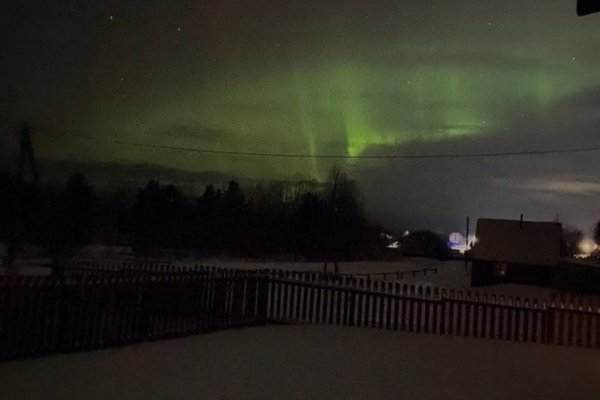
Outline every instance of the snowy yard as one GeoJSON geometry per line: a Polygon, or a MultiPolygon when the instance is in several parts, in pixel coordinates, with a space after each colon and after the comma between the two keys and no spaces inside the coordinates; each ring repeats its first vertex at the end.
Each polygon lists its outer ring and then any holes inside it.
{"type": "Polygon", "coordinates": [[[147,343],[128,347],[13,362],[0,364],[0,399],[5,400],[36,399],[136,400],[219,399],[478,399],[554,399],[600,399],[600,351],[442,336],[406,334],[396,332],[335,327],[297,326],[269,326],[226,331],[175,340],[147,343]]]}

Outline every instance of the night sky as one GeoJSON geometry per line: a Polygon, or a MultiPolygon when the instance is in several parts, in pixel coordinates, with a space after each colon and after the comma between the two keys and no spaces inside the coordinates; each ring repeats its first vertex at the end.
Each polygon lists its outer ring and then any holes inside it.
{"type": "MultiPolygon", "coordinates": [[[[25,118],[35,126],[34,143],[39,159],[105,166],[109,163],[126,168],[142,164],[193,172],[218,172],[251,179],[282,178],[298,172],[324,178],[332,160],[213,155],[118,144],[111,140],[232,151],[350,155],[425,154],[566,149],[600,145],[600,16],[575,17],[575,0],[338,1],[306,0],[257,1],[227,0],[210,1],[160,0],[96,1],[9,0],[0,14],[1,71],[0,78],[0,154],[8,166],[16,154],[18,123],[25,118]]],[[[371,217],[397,231],[406,228],[462,229],[465,216],[507,217],[552,220],[559,214],[562,221],[588,229],[600,218],[600,151],[545,156],[424,160],[338,160],[360,184],[371,217]]]]}

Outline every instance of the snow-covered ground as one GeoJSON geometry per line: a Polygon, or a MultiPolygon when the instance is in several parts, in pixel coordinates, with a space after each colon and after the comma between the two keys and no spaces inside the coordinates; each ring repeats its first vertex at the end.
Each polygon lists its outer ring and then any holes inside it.
{"type": "Polygon", "coordinates": [[[457,399],[597,400],[600,396],[600,352],[593,350],[504,342],[445,336],[421,335],[367,329],[320,326],[268,326],[226,331],[175,340],[141,344],[129,347],[19,361],[0,364],[0,399],[5,400],[38,399],[134,400],[223,399],[457,399]]]}

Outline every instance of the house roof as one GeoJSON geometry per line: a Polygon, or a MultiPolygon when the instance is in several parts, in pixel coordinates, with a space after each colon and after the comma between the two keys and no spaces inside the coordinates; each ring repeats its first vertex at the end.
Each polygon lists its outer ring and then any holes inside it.
{"type": "Polygon", "coordinates": [[[562,227],[561,223],[549,222],[539,222],[499,219],[478,219],[476,232],[477,242],[473,248],[473,259],[478,260],[507,262],[511,263],[556,266],[560,261],[560,254],[562,227]]]}

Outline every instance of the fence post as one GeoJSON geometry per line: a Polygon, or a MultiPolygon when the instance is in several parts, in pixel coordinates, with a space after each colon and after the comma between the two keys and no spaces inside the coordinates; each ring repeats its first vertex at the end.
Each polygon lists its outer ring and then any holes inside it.
{"type": "Polygon", "coordinates": [[[56,322],[57,332],[56,347],[59,352],[65,352],[68,350],[67,339],[67,335],[69,328],[67,319],[69,314],[70,304],[68,304],[70,296],[68,294],[67,279],[62,273],[59,277],[57,288],[58,292],[56,322]]]}
{"type": "Polygon", "coordinates": [[[309,275],[309,284],[310,286],[307,291],[309,297],[308,306],[307,318],[306,318],[305,322],[312,323],[314,322],[315,315],[316,299],[317,292],[318,290],[316,280],[316,274],[311,272],[309,275]]]}
{"type": "Polygon", "coordinates": [[[458,335],[462,335],[463,327],[463,309],[466,305],[466,303],[464,303],[464,294],[462,290],[458,290],[457,293],[457,298],[458,302],[456,304],[457,308],[456,317],[455,334],[458,335]]]}
{"type": "Polygon", "coordinates": [[[524,305],[525,309],[524,313],[523,338],[525,342],[533,341],[533,339],[530,339],[531,335],[531,328],[530,321],[529,321],[532,314],[531,312],[531,308],[529,298],[524,298],[524,305]]]}
{"type": "Polygon", "coordinates": [[[146,274],[139,279],[137,290],[138,290],[138,294],[137,303],[139,316],[138,319],[138,324],[139,324],[136,328],[139,337],[141,341],[146,341],[149,337],[149,332],[150,326],[146,292],[147,292],[148,283],[150,278],[146,274]]]}
{"type": "Polygon", "coordinates": [[[591,347],[592,345],[592,325],[594,320],[594,316],[591,314],[593,310],[591,305],[588,305],[587,310],[586,328],[586,332],[585,335],[586,339],[585,346],[587,347],[591,347]]]}
{"type": "Polygon", "coordinates": [[[401,317],[400,302],[401,287],[400,283],[395,283],[394,288],[394,319],[393,330],[398,330],[399,328],[399,318],[403,317],[402,315],[401,317]]]}
{"type": "Polygon", "coordinates": [[[574,334],[576,334],[575,330],[576,322],[576,313],[573,311],[576,309],[573,304],[571,298],[571,302],[567,305],[566,310],[566,314],[567,332],[566,345],[573,345],[576,343],[575,339],[574,334]]]}
{"type": "Polygon", "coordinates": [[[449,301],[447,301],[447,303],[449,308],[448,313],[448,318],[447,322],[448,322],[447,330],[446,334],[454,335],[455,333],[454,316],[454,310],[456,303],[457,305],[456,300],[455,291],[451,289],[450,291],[449,289],[449,301]]]}
{"type": "Polygon", "coordinates": [[[388,282],[387,286],[386,295],[387,302],[386,319],[386,329],[390,330],[391,328],[392,330],[392,309],[394,301],[393,292],[393,288],[394,284],[392,282],[388,282]]]}
{"type": "Polygon", "coordinates": [[[386,295],[385,292],[385,282],[381,281],[379,281],[378,290],[378,328],[383,330],[384,326],[384,322],[385,316],[384,312],[386,295]]]}
{"type": "Polygon", "coordinates": [[[300,302],[300,299],[302,299],[301,308],[301,314],[297,316],[302,322],[306,322],[309,317],[309,305],[312,303],[309,303],[309,297],[311,294],[312,289],[311,288],[311,284],[310,280],[305,279],[298,288],[298,296],[303,295],[297,299],[298,303],[300,302]]]}
{"type": "Polygon", "coordinates": [[[268,316],[268,309],[267,309],[270,296],[270,275],[261,274],[257,281],[257,299],[256,304],[257,308],[256,313],[258,323],[266,323],[268,316]]]}
{"type": "Polygon", "coordinates": [[[446,319],[447,291],[444,287],[441,291],[440,304],[440,326],[439,333],[443,335],[447,333],[446,324],[446,319]]]}
{"type": "Polygon", "coordinates": [[[356,285],[357,282],[355,278],[349,278],[348,282],[349,284],[347,290],[348,296],[347,319],[347,326],[355,326],[355,312],[357,296],[356,285]]]}
{"type": "Polygon", "coordinates": [[[542,318],[541,328],[542,330],[541,335],[542,343],[549,344],[553,343],[554,319],[553,313],[553,309],[549,306],[548,307],[545,301],[542,302],[542,310],[543,310],[541,314],[542,318]]]}
{"type": "Polygon", "coordinates": [[[473,309],[474,314],[473,315],[473,326],[472,331],[474,337],[481,337],[481,332],[485,329],[485,325],[482,324],[480,317],[480,308],[483,315],[485,307],[482,303],[479,292],[475,292],[473,295],[474,304],[473,309]]]}
{"type": "Polygon", "coordinates": [[[437,287],[433,288],[432,299],[432,320],[431,333],[436,334],[438,333],[438,321],[439,309],[441,306],[439,291],[439,290],[437,287]]]}
{"type": "Polygon", "coordinates": [[[244,279],[245,283],[245,287],[243,307],[243,315],[242,319],[244,324],[251,323],[255,322],[256,316],[256,303],[257,299],[256,295],[257,285],[257,278],[255,272],[247,273],[244,279]]]}

